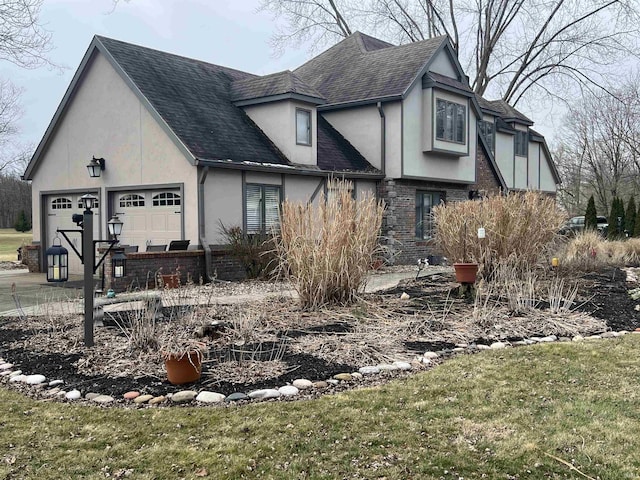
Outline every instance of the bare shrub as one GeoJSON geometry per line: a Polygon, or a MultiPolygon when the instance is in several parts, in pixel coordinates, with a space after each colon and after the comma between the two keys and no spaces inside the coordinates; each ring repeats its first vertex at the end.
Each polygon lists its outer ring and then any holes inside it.
{"type": "Polygon", "coordinates": [[[276,259],[274,255],[273,234],[265,233],[248,233],[243,231],[242,227],[238,226],[233,226],[227,227],[221,221],[219,229],[229,247],[231,255],[237,259],[243,267],[248,278],[258,278],[267,277],[269,273],[274,269],[273,265],[276,259]]]}
{"type": "Polygon", "coordinates": [[[499,261],[494,267],[494,273],[492,281],[497,292],[506,299],[507,306],[512,313],[517,314],[521,314],[530,312],[535,309],[539,302],[536,292],[536,285],[538,281],[538,277],[534,271],[526,264],[518,261],[517,256],[514,255],[506,259],[499,261]]]}
{"type": "Polygon", "coordinates": [[[299,296],[303,309],[316,309],[328,304],[347,304],[353,302],[356,294],[365,284],[366,276],[376,254],[380,251],[379,238],[384,206],[371,195],[355,200],[352,196],[352,187],[349,181],[331,179],[329,183],[329,199],[322,196],[316,204],[302,204],[285,201],[282,208],[280,237],[276,240],[276,248],[280,261],[280,271],[288,277],[299,296]]]}
{"type": "Polygon", "coordinates": [[[591,230],[580,232],[568,243],[561,264],[564,270],[593,271],[597,270],[606,266],[621,266],[625,264],[627,255],[634,250],[624,247],[627,242],[617,241],[610,241],[603,239],[599,233],[591,230]]]}
{"type": "Polygon", "coordinates": [[[491,276],[493,263],[515,255],[518,262],[522,264],[535,264],[546,246],[555,239],[564,219],[552,198],[536,192],[529,191],[522,193],[513,193],[506,196],[493,196],[480,201],[453,202],[435,207],[434,212],[436,227],[436,240],[446,256],[453,262],[475,261],[481,265],[482,276],[491,276]],[[482,226],[486,232],[486,238],[481,240],[477,238],[477,231],[482,226]]]}
{"type": "Polygon", "coordinates": [[[577,283],[567,286],[565,291],[565,281],[561,278],[555,278],[549,283],[548,290],[549,311],[554,314],[571,311],[578,293],[578,287],[577,283]]]}

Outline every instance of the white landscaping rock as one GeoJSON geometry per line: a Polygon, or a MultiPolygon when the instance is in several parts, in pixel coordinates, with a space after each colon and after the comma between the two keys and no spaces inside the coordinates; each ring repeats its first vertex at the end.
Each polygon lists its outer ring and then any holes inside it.
{"type": "Polygon", "coordinates": [[[573,343],[574,342],[580,342],[584,340],[584,337],[581,335],[577,335],[572,338],[573,343]]]}
{"type": "Polygon", "coordinates": [[[263,400],[267,399],[278,398],[282,395],[280,391],[276,389],[259,389],[261,390],[256,390],[249,393],[248,392],[248,396],[253,399],[258,399],[263,400]]]}
{"type": "Polygon", "coordinates": [[[76,400],[81,398],[81,392],[76,389],[70,391],[65,394],[65,398],[69,400],[76,400]]]}
{"type": "Polygon", "coordinates": [[[37,374],[33,374],[35,375],[28,375],[25,380],[25,383],[32,385],[36,385],[44,383],[46,381],[46,377],[43,375],[37,374]]]}
{"type": "Polygon", "coordinates": [[[57,380],[50,381],[49,384],[50,387],[54,387],[60,385],[64,383],[64,381],[62,380],[57,379],[57,380]]]}
{"type": "Polygon", "coordinates": [[[4,364],[0,364],[0,370],[7,370],[11,369],[14,365],[10,363],[2,363],[4,364]]]}
{"type": "Polygon", "coordinates": [[[480,344],[476,345],[476,347],[478,350],[487,350],[491,348],[490,346],[483,344],[480,344]]]}
{"type": "Polygon", "coordinates": [[[429,359],[434,359],[439,357],[439,355],[435,352],[434,352],[429,351],[424,353],[423,357],[429,359]]]}
{"type": "Polygon", "coordinates": [[[381,370],[376,366],[366,366],[359,368],[358,372],[364,375],[378,374],[381,370]]]}
{"type": "Polygon", "coordinates": [[[313,387],[313,383],[309,380],[305,379],[297,379],[292,382],[292,385],[301,390],[308,389],[313,387]]]}
{"type": "Polygon", "coordinates": [[[113,402],[115,399],[112,397],[108,395],[98,395],[92,399],[92,401],[97,403],[104,404],[113,402]]]}
{"type": "Polygon", "coordinates": [[[432,363],[432,360],[428,358],[424,358],[424,356],[421,361],[423,364],[428,365],[432,363]]]}
{"type": "Polygon", "coordinates": [[[8,374],[10,378],[23,374],[22,370],[18,370],[14,371],[7,371],[8,374]]]}
{"type": "Polygon", "coordinates": [[[395,371],[399,370],[399,367],[395,366],[397,365],[387,364],[380,364],[376,366],[382,371],[395,371]]]}
{"type": "Polygon", "coordinates": [[[185,391],[180,391],[173,394],[169,399],[174,403],[184,403],[189,402],[193,400],[198,396],[198,392],[191,390],[183,390],[185,391]]]}
{"type": "Polygon", "coordinates": [[[506,348],[506,344],[502,342],[495,342],[490,345],[491,350],[492,349],[502,349],[506,348]]]}
{"type": "Polygon", "coordinates": [[[196,397],[196,401],[204,403],[219,403],[224,401],[225,395],[219,393],[207,391],[201,391],[196,397]]]}
{"type": "Polygon", "coordinates": [[[412,368],[411,364],[407,362],[403,361],[396,361],[392,363],[395,366],[399,369],[404,371],[411,370],[412,368]]]}
{"type": "Polygon", "coordinates": [[[541,343],[546,343],[555,342],[557,339],[558,338],[554,335],[549,336],[543,337],[538,340],[541,343]]]}
{"type": "Polygon", "coordinates": [[[296,387],[292,385],[288,385],[286,386],[280,387],[278,390],[282,396],[294,396],[298,394],[300,390],[296,387]]]}
{"type": "Polygon", "coordinates": [[[26,375],[22,374],[11,377],[9,380],[9,382],[22,382],[26,379],[26,375]]]}

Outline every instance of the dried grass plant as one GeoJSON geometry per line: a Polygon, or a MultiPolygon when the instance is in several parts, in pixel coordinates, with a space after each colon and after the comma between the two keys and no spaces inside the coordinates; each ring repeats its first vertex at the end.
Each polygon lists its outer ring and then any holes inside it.
{"type": "Polygon", "coordinates": [[[607,266],[613,266],[636,265],[640,264],[640,239],[634,238],[624,240],[608,241],[596,232],[592,231],[585,231],[577,234],[567,245],[566,250],[562,256],[561,266],[568,271],[594,271],[607,266]]]}
{"type": "Polygon", "coordinates": [[[561,278],[555,278],[549,283],[548,291],[549,310],[554,314],[559,314],[565,312],[571,312],[575,302],[578,292],[578,284],[568,285],[565,290],[565,281],[561,278]]]}
{"type": "Polygon", "coordinates": [[[332,304],[348,304],[353,302],[358,291],[365,285],[367,273],[380,249],[379,238],[384,206],[371,195],[365,195],[357,200],[352,197],[352,187],[349,181],[331,179],[328,186],[331,194],[326,200],[323,194],[316,204],[303,204],[285,201],[283,205],[279,237],[276,244],[280,272],[287,276],[298,295],[303,308],[313,310],[332,304]]]}
{"type": "Polygon", "coordinates": [[[473,261],[480,264],[482,276],[491,276],[493,263],[515,255],[520,264],[535,264],[546,246],[553,241],[565,218],[557,207],[553,198],[539,193],[529,191],[521,193],[512,193],[506,196],[492,196],[481,201],[453,202],[433,208],[436,227],[436,240],[447,258],[453,262],[473,261]],[[486,232],[486,238],[481,240],[477,238],[477,231],[482,226],[486,232]]]}

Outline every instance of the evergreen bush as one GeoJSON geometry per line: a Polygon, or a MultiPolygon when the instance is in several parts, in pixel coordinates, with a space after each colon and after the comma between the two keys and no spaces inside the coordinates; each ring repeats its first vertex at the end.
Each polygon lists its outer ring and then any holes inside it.
{"type": "Polygon", "coordinates": [[[636,207],[635,201],[633,196],[631,196],[628,202],[625,214],[625,230],[628,232],[629,236],[634,236],[636,217],[637,212],[636,207]]]}
{"type": "Polygon", "coordinates": [[[589,199],[585,215],[585,230],[597,230],[597,214],[593,194],[589,199]]]}
{"type": "Polygon", "coordinates": [[[17,220],[14,226],[15,230],[19,232],[26,232],[32,229],[31,223],[26,214],[24,210],[20,210],[17,220]]]}

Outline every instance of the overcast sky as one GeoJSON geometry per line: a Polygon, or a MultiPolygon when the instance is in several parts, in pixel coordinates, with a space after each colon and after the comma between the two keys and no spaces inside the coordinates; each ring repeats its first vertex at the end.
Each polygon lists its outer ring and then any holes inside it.
{"type": "MultiPolygon", "coordinates": [[[[257,11],[259,0],[133,0],[129,3],[121,2],[114,11],[112,0],[45,0],[41,17],[53,35],[53,50],[50,55],[52,62],[63,67],[62,72],[54,69],[21,70],[9,65],[0,65],[0,75],[25,88],[22,100],[24,114],[20,123],[22,142],[37,144],[43,135],[93,36],[97,34],[257,74],[266,74],[297,67],[309,58],[308,50],[304,45],[297,49],[289,48],[283,56],[274,59],[268,42],[275,29],[272,14],[257,11]]],[[[536,128],[548,136],[551,128],[530,112],[526,112],[536,123],[536,128]]]]}

